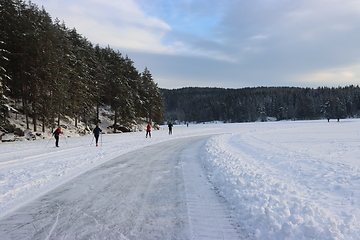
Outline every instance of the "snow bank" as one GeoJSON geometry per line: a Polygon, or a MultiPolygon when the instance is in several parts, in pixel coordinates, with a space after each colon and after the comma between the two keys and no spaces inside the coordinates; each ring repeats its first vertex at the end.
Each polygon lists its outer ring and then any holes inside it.
{"type": "MultiPolygon", "coordinates": [[[[318,164],[312,160],[317,157],[317,161],[331,161],[327,153],[333,149],[326,148],[316,154],[317,145],[312,143],[322,144],[321,135],[314,135],[316,123],[314,125],[295,123],[296,130],[293,124],[276,125],[272,128],[257,129],[258,125],[252,125],[256,129],[243,128],[248,132],[222,135],[214,137],[207,143],[203,161],[209,172],[209,177],[221,195],[227,199],[237,218],[237,222],[252,239],[360,239],[360,233],[359,224],[354,213],[359,214],[359,207],[353,198],[349,205],[344,201],[344,196],[339,197],[336,191],[322,198],[324,193],[329,192],[329,186],[323,185],[325,181],[319,182],[311,180],[312,163],[318,164]],[[275,139],[287,144],[287,154],[285,159],[282,147],[276,147],[275,139]],[[305,146],[311,154],[311,158],[302,151],[305,146]],[[312,189],[320,189],[316,194],[311,194],[312,189]],[[302,179],[310,179],[305,185],[302,179]],[[292,128],[284,130],[287,125],[292,128]],[[308,165],[306,169],[300,165],[308,165]],[[308,132],[304,132],[305,125],[308,132]],[[338,205],[343,205],[339,210],[338,205]],[[297,164],[300,160],[301,164],[297,164]]],[[[324,170],[319,170],[318,174],[334,183],[347,176],[349,167],[339,163],[340,158],[336,158],[331,167],[331,171],[325,168],[327,164],[321,164],[324,170]]],[[[359,166],[352,166],[354,172],[351,185],[359,185],[359,166]]],[[[349,136],[346,140],[350,141],[358,134],[351,134],[353,129],[345,127],[343,134],[349,136]]],[[[338,141],[339,137],[336,133],[326,139],[328,143],[338,141]]],[[[324,132],[331,133],[332,126],[328,125],[324,132]]],[[[342,142],[337,150],[343,151],[342,142]]],[[[359,190],[351,194],[359,196],[359,190]]],[[[337,185],[339,189],[344,187],[337,185]]],[[[354,149],[358,152],[358,147],[354,149]]]]}

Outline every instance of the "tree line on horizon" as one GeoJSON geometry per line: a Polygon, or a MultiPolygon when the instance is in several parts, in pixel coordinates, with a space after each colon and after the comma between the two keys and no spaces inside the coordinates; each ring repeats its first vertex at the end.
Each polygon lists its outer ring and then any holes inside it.
{"type": "Polygon", "coordinates": [[[80,121],[90,124],[96,124],[99,119],[99,108],[103,106],[109,106],[112,112],[114,131],[118,125],[129,126],[140,119],[150,122],[160,123],[163,118],[163,102],[160,90],[154,81],[150,72],[146,67],[141,73],[135,68],[132,60],[111,48],[94,45],[74,29],[68,29],[65,24],[57,19],[54,22],[44,8],[41,9],[35,4],[21,0],[1,0],[0,6],[0,126],[8,124],[9,99],[15,100],[20,106],[19,110],[26,116],[26,124],[28,129],[31,120],[36,131],[38,121],[42,122],[42,131],[45,131],[45,127],[53,127],[60,124],[60,119],[75,118],[75,125],[80,121]]]}
{"type": "Polygon", "coordinates": [[[160,89],[165,99],[165,117],[168,121],[191,122],[207,122],[212,121],[235,122],[243,122],[266,121],[269,119],[279,120],[293,120],[340,119],[345,118],[360,117],[360,87],[352,85],[344,87],[319,87],[315,89],[311,88],[287,87],[259,87],[236,89],[210,88],[200,88],[160,89]]]}

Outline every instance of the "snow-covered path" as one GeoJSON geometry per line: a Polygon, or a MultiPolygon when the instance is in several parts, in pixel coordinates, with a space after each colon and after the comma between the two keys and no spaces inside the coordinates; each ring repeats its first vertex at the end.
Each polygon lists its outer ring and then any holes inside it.
{"type": "MultiPolygon", "coordinates": [[[[153,175],[145,175],[149,184],[156,182],[156,178],[171,177],[174,169],[183,175],[183,183],[179,183],[177,191],[181,192],[181,184],[185,192],[182,201],[186,202],[188,214],[188,226],[184,222],[183,230],[175,233],[206,239],[202,234],[202,228],[209,232],[213,228],[212,236],[227,235],[226,228],[220,222],[233,229],[238,226],[240,239],[259,240],[314,240],[356,240],[360,239],[360,119],[346,119],[339,122],[333,120],[268,122],[264,123],[218,124],[199,124],[186,126],[174,125],[173,135],[168,135],[167,127],[153,133],[153,138],[145,138],[145,132],[122,134],[103,134],[102,147],[89,146],[93,136],[61,138],[59,148],[52,148],[53,141],[46,147],[48,140],[39,140],[28,142],[0,143],[0,220],[22,205],[74,179],[80,175],[98,168],[118,157],[131,152],[140,152],[144,148],[151,152],[155,144],[160,144],[165,152],[157,155],[167,155],[166,146],[172,141],[186,141],[194,137],[200,139],[182,150],[181,146],[172,156],[174,162],[166,173],[159,170],[153,175]],[[217,216],[211,229],[204,220],[212,212],[217,216]],[[213,197],[221,203],[213,203],[208,193],[214,190],[223,198],[213,197]],[[228,222],[221,220],[220,216],[228,217],[228,222]],[[226,205],[230,206],[231,212],[222,207],[226,205]],[[201,159],[201,161],[187,161],[187,159],[201,159]]],[[[135,188],[137,199],[145,189],[135,188]]],[[[179,205],[177,216],[181,217],[184,209],[179,205]]],[[[124,165],[122,170],[131,169],[124,165]]]]}
{"type": "Polygon", "coordinates": [[[65,136],[61,136],[60,143],[60,148],[54,148],[54,139],[5,143],[0,143],[0,218],[10,212],[22,204],[37,196],[46,192],[91,169],[116,157],[140,148],[162,142],[177,138],[206,135],[210,132],[214,134],[223,132],[226,128],[222,123],[217,126],[212,125],[191,125],[191,127],[181,126],[174,127],[174,135],[169,136],[166,129],[162,129],[159,131],[153,131],[153,138],[145,138],[145,132],[138,132],[122,134],[104,134],[101,138],[100,143],[101,147],[94,147],[93,136],[75,137],[67,138],[68,132],[64,130],[65,136]]]}
{"type": "Polygon", "coordinates": [[[207,179],[199,154],[209,136],[199,136],[172,140],[142,148],[115,158],[78,176],[44,195],[30,202],[6,217],[0,220],[0,227],[1,239],[212,239],[239,239],[239,234],[223,199],[216,195],[215,190],[207,179]]]}

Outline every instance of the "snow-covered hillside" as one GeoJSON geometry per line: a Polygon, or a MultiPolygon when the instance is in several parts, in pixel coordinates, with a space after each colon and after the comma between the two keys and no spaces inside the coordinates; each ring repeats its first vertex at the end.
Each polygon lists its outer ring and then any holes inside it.
{"type": "Polygon", "coordinates": [[[152,138],[145,138],[145,132],[117,134],[102,134],[100,141],[100,146],[95,148],[92,136],[60,138],[60,148],[53,148],[54,140],[47,140],[0,143],[0,195],[1,199],[0,212],[2,217],[28,201],[117,156],[147,146],[177,138],[212,134],[201,153],[203,164],[207,171],[208,178],[217,190],[225,199],[246,239],[360,239],[360,120],[349,119],[338,122],[334,121],[312,121],[224,124],[176,125],[173,130],[173,135],[168,135],[166,127],[158,131],[152,131],[152,138]]]}
{"type": "MultiPolygon", "coordinates": [[[[52,138],[52,133],[58,126],[49,127],[47,124],[43,132],[43,126],[41,121],[37,121],[36,126],[36,132],[34,126],[32,119],[28,118],[29,129],[27,129],[26,118],[24,114],[20,113],[18,103],[16,105],[15,101],[11,100],[11,106],[8,106],[9,112],[8,124],[6,126],[0,127],[0,142],[23,141],[28,141],[52,138]]],[[[66,137],[77,137],[92,134],[92,130],[95,126],[91,122],[85,123],[78,119],[75,126],[75,119],[68,117],[63,117],[60,121],[60,125],[65,131],[66,137]]],[[[104,133],[112,133],[113,131],[114,120],[112,120],[113,114],[109,107],[103,107],[100,110],[99,116],[100,126],[103,130],[104,133]]],[[[138,119],[138,122],[132,122],[131,127],[120,126],[118,124],[117,132],[128,132],[130,131],[135,132],[144,130],[147,123],[144,119],[138,119]]]]}

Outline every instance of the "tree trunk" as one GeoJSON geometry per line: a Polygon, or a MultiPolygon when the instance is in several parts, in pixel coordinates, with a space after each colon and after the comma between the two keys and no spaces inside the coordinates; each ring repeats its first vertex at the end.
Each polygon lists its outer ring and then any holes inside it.
{"type": "Polygon", "coordinates": [[[97,113],[96,118],[96,123],[97,125],[100,121],[99,120],[99,106],[97,103],[96,115],[97,113]]]}
{"type": "Polygon", "coordinates": [[[44,134],[45,130],[45,126],[46,120],[44,116],[43,115],[42,122],[43,122],[42,127],[42,131],[44,134]]]}
{"type": "Polygon", "coordinates": [[[26,110],[25,110],[26,122],[26,128],[29,129],[30,129],[29,126],[28,111],[26,110]]]}
{"type": "Polygon", "coordinates": [[[34,132],[38,131],[37,130],[37,117],[35,113],[33,114],[33,118],[34,132]]]}
{"type": "Polygon", "coordinates": [[[117,110],[115,110],[114,122],[114,126],[113,126],[114,128],[113,132],[116,133],[117,127],[117,113],[118,115],[117,110]]]}
{"type": "Polygon", "coordinates": [[[22,103],[25,116],[26,122],[26,129],[30,129],[29,126],[28,112],[24,97],[23,95],[22,99],[22,103]]]}

